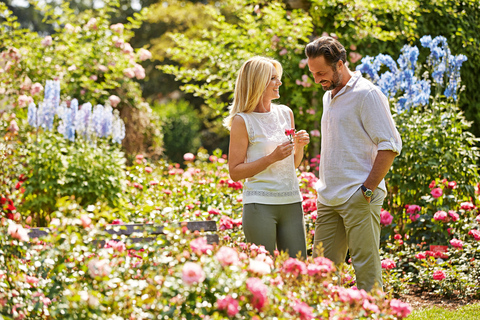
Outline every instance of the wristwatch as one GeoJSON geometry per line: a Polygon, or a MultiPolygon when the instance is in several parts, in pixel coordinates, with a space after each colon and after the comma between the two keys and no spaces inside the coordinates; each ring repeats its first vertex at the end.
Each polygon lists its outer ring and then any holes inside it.
{"type": "Polygon", "coordinates": [[[373,191],[369,189],[362,184],[361,187],[361,188],[363,192],[366,197],[371,197],[373,195],[373,191]]]}

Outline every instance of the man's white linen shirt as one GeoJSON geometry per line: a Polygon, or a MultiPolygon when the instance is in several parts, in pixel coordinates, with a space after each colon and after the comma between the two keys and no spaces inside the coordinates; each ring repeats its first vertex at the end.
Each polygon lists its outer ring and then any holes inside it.
{"type": "MultiPolygon", "coordinates": [[[[329,206],[336,206],[345,203],[359,188],[365,181],[369,175],[377,155],[378,150],[391,150],[400,155],[402,142],[392,117],[387,99],[380,89],[368,80],[362,77],[361,73],[356,71],[346,85],[332,98],[331,91],[326,92],[323,97],[323,113],[321,123],[321,154],[319,170],[319,179],[316,185],[319,203],[329,206]]],[[[384,179],[377,187],[387,193],[384,179]]]]}

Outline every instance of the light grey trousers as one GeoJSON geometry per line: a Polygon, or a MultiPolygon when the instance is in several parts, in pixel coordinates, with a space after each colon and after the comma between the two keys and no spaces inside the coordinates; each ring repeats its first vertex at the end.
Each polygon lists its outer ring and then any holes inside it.
{"type": "Polygon", "coordinates": [[[256,204],[258,203],[244,204],[242,222],[244,232],[247,242],[255,244],[258,246],[262,245],[273,255],[276,248],[280,251],[288,252],[290,257],[296,257],[299,251],[304,259],[306,256],[306,236],[303,211],[301,202],[278,205],[256,204]]]}
{"type": "Polygon", "coordinates": [[[381,209],[385,196],[385,192],[377,188],[374,193],[369,204],[365,198],[360,187],[348,201],[342,205],[334,206],[326,206],[317,201],[317,218],[315,223],[314,250],[313,257],[317,256],[316,247],[321,242],[324,249],[324,256],[332,260],[335,264],[339,264],[345,261],[346,254],[348,248],[355,271],[357,287],[368,292],[372,289],[376,282],[382,288],[382,270],[379,252],[380,226],[380,215],[381,209]]]}

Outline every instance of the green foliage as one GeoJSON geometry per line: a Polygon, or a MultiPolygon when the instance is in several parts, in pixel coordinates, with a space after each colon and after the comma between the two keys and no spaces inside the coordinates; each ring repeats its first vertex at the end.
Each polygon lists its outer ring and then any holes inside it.
{"type": "Polygon", "coordinates": [[[445,179],[449,181],[456,181],[458,189],[458,201],[466,201],[475,195],[474,183],[478,180],[478,169],[477,160],[480,154],[475,146],[476,138],[468,131],[471,123],[466,121],[462,113],[455,104],[443,101],[433,103],[426,108],[413,108],[407,111],[395,115],[395,122],[402,138],[403,146],[402,154],[396,159],[387,177],[387,182],[389,187],[388,204],[387,209],[401,217],[406,204],[419,204],[422,197],[430,193],[429,185],[432,181],[445,179]]]}
{"type": "Polygon", "coordinates": [[[463,53],[469,58],[464,64],[461,71],[461,76],[464,83],[468,84],[464,93],[459,102],[459,106],[465,113],[467,119],[475,121],[470,129],[476,136],[480,136],[480,86],[477,80],[478,76],[478,67],[480,64],[480,46],[478,45],[480,32],[480,9],[478,0],[468,0],[464,1],[448,0],[437,0],[433,1],[421,0],[419,7],[419,13],[417,34],[420,36],[424,34],[429,34],[433,36],[442,35],[446,37],[451,48],[454,54],[463,53]]]}
{"type": "Polygon", "coordinates": [[[46,131],[33,135],[27,145],[26,158],[28,177],[24,185],[25,191],[24,195],[25,201],[22,206],[22,211],[26,213],[30,211],[34,220],[43,225],[47,216],[56,209],[56,199],[66,196],[73,196],[80,205],[85,206],[94,204],[98,201],[103,201],[112,206],[119,206],[125,180],[125,156],[116,146],[112,146],[102,141],[90,142],[78,138],[74,144],[58,134],[46,131]]]}
{"type": "Polygon", "coordinates": [[[312,93],[317,90],[311,87],[311,80],[305,80],[305,86],[297,84],[308,71],[299,67],[299,63],[304,57],[303,51],[313,27],[307,14],[300,10],[287,11],[284,4],[280,1],[248,1],[228,0],[219,6],[205,5],[202,10],[208,15],[212,25],[198,34],[188,34],[174,33],[170,35],[176,45],[167,50],[170,59],[181,65],[166,65],[159,67],[164,72],[175,75],[177,80],[183,83],[182,90],[202,98],[211,110],[209,117],[218,127],[227,112],[226,107],[231,102],[237,73],[244,61],[255,55],[269,56],[280,61],[284,69],[284,75],[282,79],[281,95],[287,97],[279,101],[292,107],[297,120],[297,128],[310,130],[314,129],[314,116],[306,112],[308,108],[316,108],[312,93]]]}
{"type": "Polygon", "coordinates": [[[178,163],[182,163],[184,153],[195,153],[201,145],[199,133],[201,124],[202,124],[197,112],[191,107],[190,103],[184,100],[174,101],[161,105],[157,104],[152,109],[160,116],[160,120],[162,124],[164,153],[163,153],[168,161],[178,163]]]}
{"type": "Polygon", "coordinates": [[[347,49],[350,48],[351,54],[355,52],[364,55],[376,55],[380,53],[395,55],[405,43],[412,44],[425,35],[437,36],[441,35],[446,37],[453,54],[465,54],[468,58],[461,71],[462,80],[469,85],[459,102],[460,109],[465,112],[467,119],[475,121],[470,129],[476,136],[480,136],[480,112],[479,114],[480,93],[478,89],[477,72],[480,61],[480,47],[478,46],[480,30],[480,10],[477,0],[458,1],[454,0],[413,0],[403,1],[367,0],[363,1],[351,0],[311,0],[310,14],[317,34],[335,34],[347,49]]]}
{"type": "MultiPolygon", "coordinates": [[[[134,67],[139,59],[139,53],[129,49],[128,41],[134,35],[132,30],[139,27],[144,16],[143,14],[136,14],[120,32],[111,32],[110,22],[116,11],[117,1],[105,1],[105,6],[95,11],[89,10],[77,13],[70,9],[66,1],[61,7],[48,6],[35,6],[45,17],[46,22],[54,26],[55,30],[50,41],[36,33],[25,29],[21,29],[16,17],[1,4],[2,18],[0,26],[0,51],[3,51],[1,62],[5,72],[0,73],[0,89],[4,94],[3,104],[9,107],[17,104],[18,97],[23,94],[29,96],[32,83],[44,84],[47,79],[61,79],[62,91],[70,94],[69,98],[82,97],[81,100],[96,104],[103,104],[108,96],[112,94],[119,96],[125,105],[136,106],[141,102],[140,84],[124,75],[125,69],[134,67]]],[[[39,101],[39,95],[32,97],[35,102],[39,101]]]]}

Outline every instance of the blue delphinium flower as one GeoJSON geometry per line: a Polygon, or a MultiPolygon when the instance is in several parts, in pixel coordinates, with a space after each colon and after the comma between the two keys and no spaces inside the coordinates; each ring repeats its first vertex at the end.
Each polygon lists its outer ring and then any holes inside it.
{"type": "Polygon", "coordinates": [[[419,55],[419,51],[417,47],[415,46],[405,45],[401,50],[401,54],[397,60],[401,70],[410,69],[414,71],[415,71],[416,67],[416,63],[419,55]]]}
{"type": "Polygon", "coordinates": [[[425,80],[420,80],[418,81],[417,81],[414,87],[413,100],[412,102],[413,106],[423,105],[423,106],[428,104],[429,102],[430,95],[431,91],[431,84],[429,81],[425,80]]]}
{"type": "Polygon", "coordinates": [[[98,105],[93,108],[92,117],[92,127],[94,131],[98,137],[101,137],[101,130],[103,118],[104,109],[103,105],[98,105]]]}
{"type": "Polygon", "coordinates": [[[78,109],[78,100],[73,98],[70,104],[70,108],[67,108],[65,118],[64,116],[65,124],[65,138],[71,141],[75,141],[75,120],[78,109]]]}
{"type": "Polygon", "coordinates": [[[375,59],[374,65],[375,65],[377,71],[380,70],[381,66],[384,65],[388,67],[392,73],[393,74],[395,74],[398,70],[397,64],[391,56],[383,54],[379,54],[375,59]]]}
{"type": "Polygon", "coordinates": [[[426,48],[428,47],[429,48],[432,41],[432,39],[430,35],[427,35],[423,36],[420,40],[421,45],[426,48]]]}
{"type": "Polygon", "coordinates": [[[359,72],[365,73],[375,82],[378,78],[378,76],[379,66],[374,64],[375,59],[376,58],[368,56],[364,56],[366,57],[362,58],[361,63],[356,67],[356,71],[361,71],[359,72]]]}
{"type": "Polygon", "coordinates": [[[111,106],[108,105],[104,107],[103,114],[99,136],[100,137],[106,138],[107,137],[111,134],[112,130],[112,119],[113,117],[112,112],[113,110],[111,106]]]}
{"type": "Polygon", "coordinates": [[[448,62],[448,69],[447,73],[448,79],[448,83],[446,88],[444,94],[447,98],[452,97],[456,102],[457,98],[457,93],[460,82],[460,69],[462,65],[468,58],[464,55],[458,55],[456,56],[450,56],[448,62]]]}
{"type": "Polygon", "coordinates": [[[378,80],[377,84],[381,90],[385,95],[389,99],[394,97],[397,91],[397,83],[395,74],[389,71],[387,71],[381,75],[379,80],[378,80]]]}
{"type": "Polygon", "coordinates": [[[78,111],[75,121],[75,128],[78,134],[81,135],[85,136],[87,135],[92,111],[92,107],[91,103],[87,102],[87,103],[83,104],[79,110],[78,111]]]}
{"type": "Polygon", "coordinates": [[[113,115],[112,126],[112,137],[113,141],[119,144],[121,143],[125,136],[125,125],[123,121],[119,116],[119,114],[118,110],[115,110],[113,115]]]}
{"type": "Polygon", "coordinates": [[[29,125],[36,128],[38,127],[37,120],[37,109],[35,103],[31,102],[28,107],[28,121],[29,125]]]}

